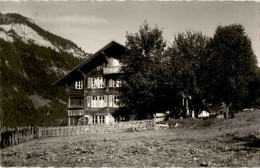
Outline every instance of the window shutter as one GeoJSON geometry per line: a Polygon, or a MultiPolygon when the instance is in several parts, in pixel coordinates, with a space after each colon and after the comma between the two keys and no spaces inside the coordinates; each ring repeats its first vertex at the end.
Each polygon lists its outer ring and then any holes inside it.
{"type": "Polygon", "coordinates": [[[101,78],[97,78],[97,88],[100,88],[100,85],[101,81],[100,83],[101,78]]]}
{"type": "Polygon", "coordinates": [[[90,88],[91,86],[91,78],[89,76],[88,79],[87,88],[90,88]]]}
{"type": "Polygon", "coordinates": [[[107,107],[107,95],[104,95],[104,107],[107,107]]]}
{"type": "Polygon", "coordinates": [[[111,79],[109,79],[109,87],[113,87],[113,80],[111,79]]]}
{"type": "Polygon", "coordinates": [[[109,95],[109,107],[112,107],[113,103],[112,105],[113,100],[111,99],[113,99],[113,95],[109,95]]]}
{"type": "Polygon", "coordinates": [[[106,86],[105,78],[102,78],[102,88],[105,88],[106,86]]]}
{"type": "Polygon", "coordinates": [[[92,78],[93,88],[97,88],[97,78],[95,77],[96,78],[92,78]]]}
{"type": "Polygon", "coordinates": [[[77,89],[77,80],[75,83],[75,89],[77,89]]]}
{"type": "Polygon", "coordinates": [[[113,80],[112,85],[114,87],[116,87],[116,82],[117,81],[113,80]]]}
{"type": "Polygon", "coordinates": [[[90,96],[87,96],[87,107],[90,107],[90,96]]]}

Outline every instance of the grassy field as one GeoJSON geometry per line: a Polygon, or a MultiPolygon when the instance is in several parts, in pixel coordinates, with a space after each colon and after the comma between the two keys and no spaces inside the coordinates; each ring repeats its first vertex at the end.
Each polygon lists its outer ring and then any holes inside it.
{"type": "Polygon", "coordinates": [[[260,110],[246,112],[242,112],[235,115],[235,119],[217,120],[219,119],[199,120],[194,119],[178,120],[170,121],[171,129],[160,129],[152,131],[134,132],[117,133],[82,135],[78,136],[50,138],[37,140],[4,149],[1,152],[1,165],[4,166],[63,166],[106,167],[142,167],[146,166],[150,167],[189,166],[254,166],[260,166],[260,110]]]}

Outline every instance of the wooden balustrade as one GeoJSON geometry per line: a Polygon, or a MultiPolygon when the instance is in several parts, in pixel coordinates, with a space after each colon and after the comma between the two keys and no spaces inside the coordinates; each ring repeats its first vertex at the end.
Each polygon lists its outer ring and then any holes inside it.
{"type": "Polygon", "coordinates": [[[69,93],[69,97],[83,97],[84,95],[84,90],[82,89],[80,90],[70,90],[69,93]]]}
{"type": "Polygon", "coordinates": [[[83,108],[81,109],[70,109],[68,110],[68,114],[69,118],[71,116],[84,116],[84,109],[83,108]]]}
{"type": "Polygon", "coordinates": [[[121,69],[121,66],[116,66],[118,67],[107,67],[103,69],[103,73],[106,75],[107,74],[117,74],[123,72],[119,69],[121,69]]]}

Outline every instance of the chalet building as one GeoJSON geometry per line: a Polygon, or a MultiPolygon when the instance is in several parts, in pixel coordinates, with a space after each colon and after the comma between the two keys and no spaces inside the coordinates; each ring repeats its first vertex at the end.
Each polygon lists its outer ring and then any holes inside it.
{"type": "Polygon", "coordinates": [[[76,67],[66,75],[54,83],[53,85],[66,87],[68,91],[68,120],[69,126],[73,125],[96,124],[106,124],[116,122],[112,114],[112,113],[119,108],[119,96],[118,89],[121,85],[121,81],[118,78],[119,74],[122,73],[120,69],[122,65],[119,61],[122,56],[126,50],[124,46],[114,41],[112,41],[106,45],[81,64],[76,67]]]}

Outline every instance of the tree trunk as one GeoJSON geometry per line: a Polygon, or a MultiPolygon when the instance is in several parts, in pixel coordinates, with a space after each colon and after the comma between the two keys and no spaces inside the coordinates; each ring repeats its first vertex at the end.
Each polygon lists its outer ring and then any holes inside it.
{"type": "Polygon", "coordinates": [[[226,105],[226,117],[229,118],[230,118],[229,113],[229,107],[230,106],[226,105]]]}
{"type": "Polygon", "coordinates": [[[223,109],[225,118],[228,118],[228,113],[227,106],[225,102],[223,102],[223,109]]]}
{"type": "Polygon", "coordinates": [[[231,118],[234,118],[234,112],[235,111],[231,110],[230,111],[231,118]]]}
{"type": "Polygon", "coordinates": [[[196,105],[194,109],[195,114],[195,118],[198,118],[199,113],[199,109],[196,105]]]}

